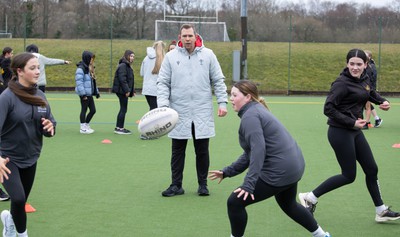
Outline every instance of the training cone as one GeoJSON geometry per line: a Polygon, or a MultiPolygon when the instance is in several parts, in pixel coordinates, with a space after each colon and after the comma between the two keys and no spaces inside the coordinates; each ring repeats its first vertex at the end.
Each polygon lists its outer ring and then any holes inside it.
{"type": "Polygon", "coordinates": [[[400,144],[395,144],[391,146],[394,148],[400,148],[400,144]]]}
{"type": "Polygon", "coordinates": [[[102,140],[102,143],[105,144],[111,144],[112,142],[112,141],[108,139],[106,139],[102,140]]]}
{"type": "Polygon", "coordinates": [[[36,209],[29,204],[27,202],[25,205],[25,209],[26,213],[31,213],[36,211],[36,209]]]}

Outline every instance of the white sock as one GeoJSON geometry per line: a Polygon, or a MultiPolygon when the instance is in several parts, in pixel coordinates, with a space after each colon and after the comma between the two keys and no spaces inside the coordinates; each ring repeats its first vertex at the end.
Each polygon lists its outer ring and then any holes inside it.
{"type": "MultiPolygon", "coordinates": [[[[233,236],[231,233],[231,237],[234,237],[236,236],[233,236]]],[[[242,237],[243,237],[243,236],[242,235],[242,237]]]]}
{"type": "Polygon", "coordinates": [[[306,199],[314,204],[316,204],[318,202],[318,198],[315,196],[313,192],[308,192],[306,198],[306,199]]]}
{"type": "Polygon", "coordinates": [[[376,214],[378,214],[378,215],[382,213],[384,211],[388,209],[389,208],[385,205],[380,205],[382,206],[377,206],[376,209],[376,214]]]}
{"type": "Polygon", "coordinates": [[[375,120],[379,120],[380,119],[378,115],[376,117],[375,115],[375,120]]]}
{"type": "Polygon", "coordinates": [[[22,233],[18,233],[17,231],[17,236],[20,237],[28,237],[27,230],[26,230],[22,233]]]}
{"type": "Polygon", "coordinates": [[[313,232],[312,231],[312,236],[315,237],[325,237],[326,235],[325,231],[323,231],[323,229],[319,226],[317,230],[313,232]]]}

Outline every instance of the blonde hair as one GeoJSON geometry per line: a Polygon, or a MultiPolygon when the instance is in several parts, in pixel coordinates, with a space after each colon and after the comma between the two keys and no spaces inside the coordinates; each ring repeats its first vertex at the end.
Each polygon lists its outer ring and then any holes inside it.
{"type": "Polygon", "coordinates": [[[158,74],[161,67],[161,65],[165,55],[165,43],[162,41],[158,41],[153,44],[153,48],[155,49],[156,55],[156,59],[154,67],[152,71],[152,74],[158,74]]]}
{"type": "Polygon", "coordinates": [[[253,101],[255,101],[260,103],[269,110],[269,109],[264,99],[265,98],[259,97],[258,90],[258,89],[255,83],[251,81],[247,80],[240,80],[234,84],[234,88],[235,86],[242,94],[246,96],[246,95],[250,94],[252,102],[253,101]]]}

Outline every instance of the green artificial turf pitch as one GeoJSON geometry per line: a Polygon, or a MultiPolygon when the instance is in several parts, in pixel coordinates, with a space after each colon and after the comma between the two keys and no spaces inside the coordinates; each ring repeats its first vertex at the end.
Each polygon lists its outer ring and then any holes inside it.
{"type": "MultiPolygon", "coordinates": [[[[143,96],[138,96],[130,100],[125,127],[133,131],[133,135],[117,135],[113,133],[119,105],[116,95],[103,93],[100,99],[95,100],[97,111],[91,123],[95,133],[89,135],[79,134],[79,121],[80,103],[77,95],[65,93],[46,93],[58,124],[56,137],[45,140],[42,154],[39,160],[35,183],[28,201],[38,211],[28,214],[28,231],[30,236],[50,237],[93,236],[178,237],[231,236],[226,207],[226,200],[231,191],[242,183],[244,174],[225,180],[220,184],[209,181],[210,197],[197,196],[197,184],[192,141],[188,143],[183,185],[186,194],[165,199],[160,193],[170,185],[170,140],[166,135],[158,140],[140,141],[135,122],[149,109],[143,96]],[[113,144],[102,144],[103,139],[110,139],[113,144]]],[[[285,97],[265,96],[272,112],[280,119],[300,145],[306,160],[306,171],[299,185],[299,192],[310,191],[327,178],[340,171],[327,139],[326,118],[323,114],[324,97],[285,97]]],[[[400,221],[387,224],[374,223],[375,210],[365,185],[363,171],[358,166],[358,176],[354,183],[334,191],[320,198],[315,216],[320,225],[334,236],[393,236],[400,233],[400,221]]],[[[399,149],[392,148],[393,144],[400,143],[399,131],[400,103],[399,98],[389,98],[393,106],[389,112],[377,111],[384,121],[382,127],[365,131],[379,167],[380,185],[384,201],[395,210],[400,211],[398,172],[400,165],[399,149]]],[[[281,211],[273,198],[248,207],[248,223],[245,237],[310,236],[308,232],[290,219],[281,211]]],[[[243,152],[238,144],[237,131],[240,119],[228,104],[228,116],[223,118],[216,117],[216,137],[211,139],[210,146],[211,164],[209,169],[220,169],[234,161],[243,152]]],[[[9,202],[0,202],[0,209],[9,209],[9,202]]]]}

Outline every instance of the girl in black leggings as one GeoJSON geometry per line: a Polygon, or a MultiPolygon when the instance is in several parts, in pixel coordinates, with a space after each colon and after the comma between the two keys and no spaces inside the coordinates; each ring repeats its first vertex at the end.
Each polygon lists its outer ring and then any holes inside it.
{"type": "Polygon", "coordinates": [[[33,185],[36,171],[37,161],[41,153],[43,142],[43,136],[50,137],[55,136],[55,127],[56,123],[54,119],[44,93],[38,89],[36,85],[40,71],[39,63],[37,57],[30,53],[25,53],[15,56],[12,60],[11,65],[14,75],[13,79],[9,82],[9,86],[0,96],[0,181],[10,196],[11,202],[11,209],[1,211],[1,220],[3,224],[3,236],[24,237],[28,237],[27,226],[27,216],[25,210],[25,204],[28,198],[33,185]]]}
{"type": "Polygon", "coordinates": [[[378,222],[383,222],[400,219],[400,213],[392,211],[382,202],[377,173],[378,175],[378,168],[369,145],[361,130],[366,125],[367,121],[362,119],[363,108],[368,100],[378,105],[381,109],[387,111],[390,107],[389,102],[375,91],[371,85],[370,79],[365,71],[367,60],[365,52],[359,49],[351,49],[347,55],[347,66],[332,85],[324,107],[324,112],[328,117],[328,139],[336,155],[337,160],[341,168],[341,174],[330,177],[311,192],[298,194],[301,204],[307,208],[313,213],[319,197],[333,190],[354,182],[356,175],[357,162],[360,164],[366,176],[366,185],[375,206],[376,212],[375,220],[378,222]]]}
{"type": "Polygon", "coordinates": [[[221,180],[227,177],[232,177],[248,170],[242,185],[232,192],[227,202],[229,219],[231,226],[231,236],[236,237],[240,237],[244,235],[248,217],[246,210],[247,206],[267,199],[274,196],[281,209],[293,220],[305,228],[315,237],[330,237],[329,233],[324,231],[318,224],[310,212],[296,201],[297,188],[297,184],[304,172],[305,165],[302,153],[296,142],[281,123],[269,112],[263,99],[258,98],[258,91],[256,85],[252,82],[246,80],[242,80],[234,85],[231,92],[231,101],[234,109],[238,114],[241,119],[239,131],[239,142],[244,151],[243,153],[235,162],[221,170],[214,170],[209,172],[209,176],[212,180],[217,179],[221,180]]]}

